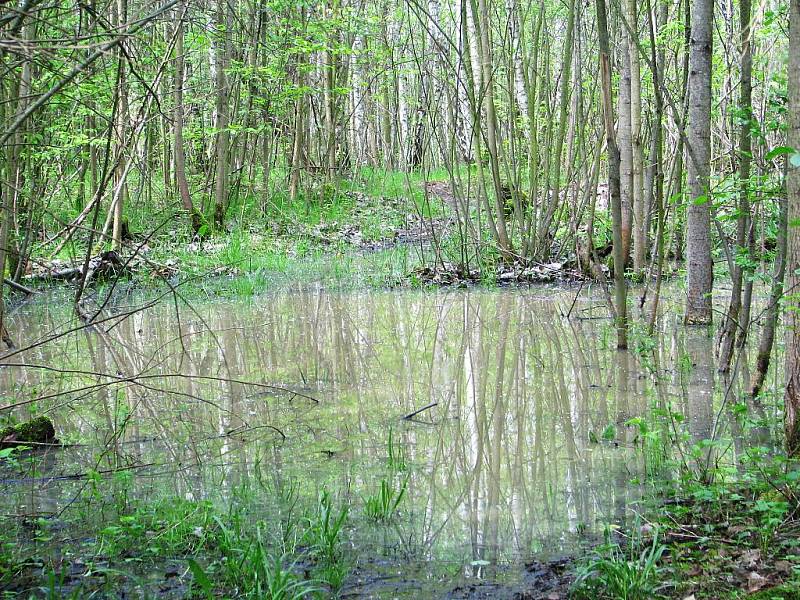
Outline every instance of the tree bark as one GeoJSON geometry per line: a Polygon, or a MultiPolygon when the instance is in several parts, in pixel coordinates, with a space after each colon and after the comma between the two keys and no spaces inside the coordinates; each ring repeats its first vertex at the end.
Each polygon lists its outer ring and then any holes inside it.
{"type": "Polygon", "coordinates": [[[183,207],[189,216],[193,232],[198,236],[202,226],[202,218],[195,208],[189,190],[185,165],[185,151],[183,135],[184,120],[183,89],[185,82],[184,31],[184,21],[186,8],[183,2],[177,6],[177,14],[178,18],[175,45],[175,73],[173,127],[174,133],[174,167],[176,183],[183,207]]]}
{"type": "Polygon", "coordinates": [[[625,260],[623,244],[623,230],[622,207],[620,191],[620,153],[616,140],[614,127],[609,41],[606,7],[605,0],[596,0],[600,71],[604,120],[609,159],[609,192],[612,216],[615,295],[615,322],[617,333],[617,348],[627,349],[627,290],[624,276],[625,260]]]}
{"type": "MultiPolygon", "coordinates": [[[[788,222],[789,226],[788,234],[787,292],[796,298],[800,284],[800,228],[797,224],[800,220],[800,164],[800,116],[800,0],[790,0],[789,52],[788,71],[788,95],[789,99],[787,145],[794,149],[787,171],[788,222]]],[[[786,342],[786,388],[784,397],[785,413],[786,448],[788,456],[797,456],[800,451],[800,313],[796,310],[788,310],[787,315],[786,342]]]]}
{"type": "MultiPolygon", "coordinates": [[[[127,188],[126,183],[129,170],[124,148],[128,125],[128,104],[127,68],[125,52],[121,43],[118,48],[118,67],[120,71],[118,79],[118,91],[119,103],[116,139],[118,155],[115,186],[116,190],[112,204],[113,220],[112,237],[114,250],[121,250],[124,223],[124,208],[127,198],[127,188]]],[[[118,0],[116,7],[116,25],[121,29],[127,21],[127,0],[118,0]]]]}
{"type": "Polygon", "coordinates": [[[215,226],[219,228],[223,227],[228,198],[229,148],[228,113],[229,108],[228,95],[228,84],[225,72],[228,66],[230,41],[230,20],[228,16],[228,2],[224,0],[218,0],[216,10],[216,36],[215,93],[216,97],[215,150],[214,222],[215,226]]]}
{"type": "Polygon", "coordinates": [[[711,96],[712,56],[714,0],[695,0],[692,6],[689,69],[689,119],[687,140],[691,150],[688,163],[687,174],[690,196],[687,212],[687,299],[685,321],[687,325],[704,325],[712,323],[713,266],[711,252],[711,231],[710,226],[711,210],[710,184],[711,96]]]}
{"type": "Polygon", "coordinates": [[[643,173],[641,75],[641,71],[639,53],[637,0],[626,0],[625,4],[627,21],[629,26],[628,37],[630,101],[631,185],[631,199],[633,215],[633,265],[634,273],[638,276],[643,276],[646,265],[648,245],[645,214],[646,214],[643,192],[643,173]]]}
{"type": "MultiPolygon", "coordinates": [[[[750,219],[749,185],[752,147],[751,138],[752,98],[752,58],[750,38],[751,0],[740,0],[740,53],[741,61],[739,111],[739,117],[742,121],[740,126],[738,159],[739,163],[739,187],[736,246],[733,255],[737,255],[745,248],[749,231],[750,219]]],[[[742,288],[744,272],[740,261],[734,260],[731,296],[722,331],[718,367],[719,372],[725,372],[729,370],[736,338],[740,324],[739,318],[742,307],[742,288]]]]}
{"type": "Polygon", "coordinates": [[[628,263],[632,241],[632,229],[633,213],[632,208],[633,186],[633,163],[631,129],[631,74],[630,55],[625,48],[621,58],[622,65],[619,84],[618,107],[618,131],[617,136],[620,155],[620,179],[622,238],[624,262],[628,263]]]}
{"type": "Polygon", "coordinates": [[[780,207],[774,273],[771,286],[769,299],[764,318],[765,322],[758,348],[756,360],[756,367],[750,382],[749,393],[752,398],[757,397],[761,390],[769,368],[780,308],[780,301],[783,295],[786,266],[787,240],[787,221],[788,201],[782,194],[779,201],[780,207]]]}

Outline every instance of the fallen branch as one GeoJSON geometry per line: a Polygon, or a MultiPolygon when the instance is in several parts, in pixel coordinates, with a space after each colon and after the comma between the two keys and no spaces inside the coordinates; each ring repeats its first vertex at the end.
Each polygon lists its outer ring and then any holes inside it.
{"type": "MultiPolygon", "coordinates": [[[[86,277],[86,282],[106,277],[113,277],[118,275],[126,270],[126,266],[123,262],[118,253],[113,251],[106,251],[97,256],[93,257],[89,262],[89,268],[86,277]]],[[[33,274],[26,277],[27,281],[71,281],[78,280],[82,274],[82,266],[76,267],[69,267],[61,269],[52,269],[40,274],[33,274]]]]}
{"type": "Polygon", "coordinates": [[[34,294],[34,290],[31,289],[14,281],[4,277],[3,282],[10,287],[15,290],[23,293],[27,295],[31,295],[34,294]]]}
{"type": "Polygon", "coordinates": [[[437,406],[439,402],[434,402],[425,406],[402,417],[403,420],[409,420],[421,413],[430,409],[437,406]]]}

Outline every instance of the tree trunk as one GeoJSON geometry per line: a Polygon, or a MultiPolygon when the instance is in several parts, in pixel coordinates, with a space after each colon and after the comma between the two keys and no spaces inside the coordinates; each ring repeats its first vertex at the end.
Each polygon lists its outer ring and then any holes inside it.
{"type": "MultiPolygon", "coordinates": [[[[787,172],[788,220],[788,236],[787,293],[797,295],[800,284],[800,228],[797,224],[800,220],[800,136],[800,0],[790,0],[789,52],[788,71],[788,96],[789,100],[787,144],[794,149],[787,172]]],[[[790,309],[787,313],[786,344],[786,388],[784,397],[785,407],[785,426],[787,455],[794,456],[800,455],[800,312],[790,309]]]]}
{"type": "MultiPolygon", "coordinates": [[[[750,38],[751,0],[740,0],[740,50],[741,60],[739,114],[741,121],[739,136],[739,189],[736,246],[734,255],[745,249],[749,232],[750,218],[749,185],[752,147],[751,138],[752,98],[752,59],[750,38]]],[[[720,339],[720,349],[718,366],[719,372],[727,372],[730,367],[734,345],[740,325],[739,319],[742,306],[742,287],[744,271],[739,261],[734,260],[731,296],[720,339]]]]}
{"type": "Polygon", "coordinates": [[[218,0],[216,11],[216,49],[215,90],[216,99],[215,148],[214,222],[216,228],[221,228],[224,223],[225,213],[227,209],[228,191],[229,157],[228,107],[228,85],[225,71],[228,66],[229,55],[230,23],[228,17],[228,4],[226,0],[218,0]]]}
{"type": "Polygon", "coordinates": [[[628,36],[628,49],[630,68],[630,132],[631,154],[631,199],[633,215],[633,268],[636,275],[641,277],[644,273],[647,258],[648,242],[645,205],[643,193],[643,172],[641,84],[641,73],[639,53],[637,0],[626,0],[625,5],[627,22],[629,27],[628,36]]]}
{"type": "Polygon", "coordinates": [[[617,331],[617,348],[627,349],[627,290],[624,276],[625,260],[623,244],[623,231],[622,208],[620,189],[620,153],[616,140],[614,127],[609,41],[605,0],[596,0],[600,71],[604,120],[609,159],[609,192],[612,216],[615,295],[615,323],[617,331]]]}
{"type": "Polygon", "coordinates": [[[787,240],[787,221],[788,201],[782,194],[779,201],[780,207],[774,273],[771,285],[769,301],[764,316],[764,324],[756,358],[756,369],[750,381],[749,393],[753,398],[757,397],[761,390],[769,368],[780,308],[780,301],[783,295],[786,266],[787,240]]]}
{"type": "Polygon", "coordinates": [[[559,116],[555,142],[552,152],[551,162],[553,167],[549,184],[549,193],[550,199],[542,219],[539,225],[537,255],[540,260],[549,260],[551,240],[555,237],[551,229],[552,221],[561,200],[561,172],[563,147],[566,135],[572,84],[571,70],[573,58],[573,45],[575,18],[576,13],[575,0],[571,0],[569,4],[569,10],[562,57],[561,88],[559,98],[559,116]]]}
{"type": "Polygon", "coordinates": [[[691,41],[689,63],[689,111],[688,134],[689,155],[687,174],[690,196],[687,212],[687,298],[685,322],[690,325],[701,325],[710,324],[712,320],[713,265],[712,261],[710,220],[711,216],[710,177],[710,151],[712,54],[714,0],[693,0],[691,20],[691,41]]]}
{"type": "Polygon", "coordinates": [[[498,143],[498,125],[494,97],[494,73],[489,32],[491,26],[488,6],[486,0],[477,0],[477,9],[474,14],[475,27],[479,29],[479,42],[477,46],[479,50],[481,72],[483,85],[483,104],[486,120],[486,141],[495,198],[496,220],[498,235],[498,241],[501,252],[508,258],[514,250],[507,231],[504,210],[503,187],[501,182],[499,153],[501,144],[498,143]]]}
{"type": "MultiPolygon", "coordinates": [[[[113,220],[112,237],[114,250],[120,250],[122,246],[124,211],[124,206],[126,202],[127,188],[126,183],[128,170],[124,147],[127,133],[128,117],[127,75],[126,71],[127,67],[125,53],[121,43],[118,49],[118,68],[120,72],[118,78],[118,90],[119,106],[118,110],[116,142],[118,155],[114,199],[112,203],[113,220]]],[[[122,28],[127,21],[127,0],[118,0],[116,7],[116,20],[118,27],[122,28]]]]}
{"type": "Polygon", "coordinates": [[[185,81],[184,34],[184,22],[186,10],[185,3],[181,2],[177,8],[178,21],[176,25],[177,29],[175,36],[175,76],[174,99],[175,104],[173,116],[174,144],[174,163],[175,179],[183,208],[189,216],[192,229],[195,235],[199,235],[202,225],[202,217],[195,209],[189,190],[185,165],[185,151],[183,135],[184,120],[183,89],[185,81]]]}
{"type": "Polygon", "coordinates": [[[620,76],[618,102],[618,146],[620,154],[620,178],[622,243],[624,262],[628,263],[632,241],[632,228],[633,214],[632,207],[633,185],[633,162],[631,128],[631,74],[630,55],[625,48],[622,57],[622,70],[620,76]]]}

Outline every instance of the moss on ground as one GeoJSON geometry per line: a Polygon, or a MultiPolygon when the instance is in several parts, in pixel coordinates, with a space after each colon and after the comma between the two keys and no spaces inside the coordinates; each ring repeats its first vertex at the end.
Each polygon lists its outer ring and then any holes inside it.
{"type": "Polygon", "coordinates": [[[10,447],[28,444],[42,444],[53,443],[55,440],[55,430],[54,425],[50,418],[45,416],[41,416],[28,421],[6,427],[0,431],[0,447],[10,447]]]}

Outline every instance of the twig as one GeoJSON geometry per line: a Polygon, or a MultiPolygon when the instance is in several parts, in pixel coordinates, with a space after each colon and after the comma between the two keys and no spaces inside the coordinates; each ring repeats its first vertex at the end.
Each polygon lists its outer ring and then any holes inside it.
{"type": "Polygon", "coordinates": [[[402,417],[403,420],[409,420],[421,413],[438,405],[438,402],[434,402],[425,406],[402,417]]]}

